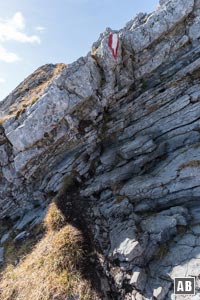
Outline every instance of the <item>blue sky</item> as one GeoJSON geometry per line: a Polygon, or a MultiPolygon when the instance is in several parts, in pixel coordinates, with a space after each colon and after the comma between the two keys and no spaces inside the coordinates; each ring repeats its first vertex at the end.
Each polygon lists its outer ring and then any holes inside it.
{"type": "Polygon", "coordinates": [[[107,26],[113,29],[120,29],[139,12],[151,12],[158,6],[158,0],[73,0],[0,0],[0,101],[6,96],[26,77],[41,65],[48,63],[70,63],[78,58],[87,54],[90,50],[92,43],[98,39],[100,33],[104,31],[107,26]]]}

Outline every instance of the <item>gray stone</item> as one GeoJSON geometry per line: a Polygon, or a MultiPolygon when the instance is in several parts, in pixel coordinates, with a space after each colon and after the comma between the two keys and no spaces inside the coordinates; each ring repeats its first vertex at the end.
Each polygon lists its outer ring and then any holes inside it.
{"type": "Polygon", "coordinates": [[[1,145],[3,146],[0,146],[0,165],[3,166],[7,165],[8,163],[8,156],[7,154],[5,145],[1,145]]]}
{"type": "Polygon", "coordinates": [[[6,233],[1,237],[0,244],[1,244],[5,243],[8,239],[10,235],[11,232],[10,231],[6,233]]]}
{"type": "Polygon", "coordinates": [[[117,218],[121,218],[131,214],[133,211],[132,205],[129,203],[128,199],[125,199],[119,203],[115,200],[109,203],[105,203],[100,209],[101,213],[104,217],[108,219],[108,218],[112,218],[116,220],[117,218]]]}
{"type": "Polygon", "coordinates": [[[186,276],[187,270],[187,262],[181,264],[180,265],[174,266],[170,272],[170,275],[173,280],[176,277],[181,277],[181,273],[183,276],[183,273],[185,277],[186,276]]]}
{"type": "MultiPolygon", "coordinates": [[[[78,97],[87,99],[91,97],[98,88],[100,86],[100,82],[101,78],[99,72],[99,70],[94,59],[90,57],[88,57],[88,59],[87,63],[82,64],[73,72],[72,73],[70,69],[70,75],[66,74],[66,79],[64,83],[65,88],[71,93],[75,93],[78,97]]],[[[68,71],[67,69],[66,72],[68,71]]]]}
{"type": "Polygon", "coordinates": [[[193,226],[191,229],[195,236],[200,236],[200,225],[195,225],[197,226],[193,226]]]}
{"type": "Polygon", "coordinates": [[[200,269],[200,263],[199,259],[196,259],[195,258],[191,259],[188,263],[188,266],[186,276],[191,277],[189,276],[193,276],[198,277],[200,274],[199,267],[200,269]]]}
{"type": "Polygon", "coordinates": [[[148,153],[153,151],[154,149],[155,151],[156,146],[153,142],[151,138],[147,136],[140,136],[132,141],[127,143],[120,148],[119,152],[121,156],[125,159],[129,159],[135,156],[148,153]]]}
{"type": "Polygon", "coordinates": [[[107,28],[93,45],[91,51],[86,56],[67,66],[45,65],[33,73],[5,99],[0,104],[1,123],[0,130],[0,217],[3,225],[0,229],[3,244],[11,227],[23,231],[14,240],[23,242],[34,226],[43,221],[48,205],[54,198],[63,200],[67,208],[72,207],[73,222],[80,221],[91,233],[91,241],[96,240],[93,246],[106,277],[102,281],[102,289],[112,298],[120,297],[127,300],[151,299],[168,300],[172,299],[172,284],[174,276],[196,276],[197,291],[200,287],[199,274],[200,242],[200,206],[199,202],[200,192],[200,91],[200,53],[199,38],[200,0],[160,0],[160,5],[153,13],[136,15],[125,27],[117,31],[107,28]],[[119,42],[117,55],[115,58],[108,43],[110,34],[115,34],[119,42]]]}
{"type": "Polygon", "coordinates": [[[143,291],[144,290],[147,278],[147,276],[144,270],[138,267],[135,267],[132,272],[131,281],[130,279],[130,284],[134,286],[137,290],[143,291]]]}
{"type": "Polygon", "coordinates": [[[43,95],[40,99],[37,106],[35,109],[20,126],[13,130],[7,133],[7,137],[17,151],[21,151],[33,145],[42,138],[43,138],[45,134],[52,130],[56,125],[64,116],[67,111],[69,104],[69,94],[65,91],[60,91],[56,86],[52,86],[47,93],[43,95]]]}
{"type": "Polygon", "coordinates": [[[2,247],[0,247],[0,264],[4,262],[4,248],[2,247]]]}
{"type": "Polygon", "coordinates": [[[192,216],[192,223],[193,225],[197,225],[200,224],[199,216],[200,214],[200,207],[197,205],[195,205],[190,208],[190,212],[192,216]]]}
{"type": "Polygon", "coordinates": [[[112,194],[112,191],[110,190],[104,190],[101,194],[100,196],[102,200],[102,201],[106,201],[107,199],[111,198],[112,194]]]}
{"type": "Polygon", "coordinates": [[[173,28],[176,24],[180,22],[193,10],[194,0],[188,1],[184,0],[175,0],[173,1],[167,1],[165,6],[164,6],[159,9],[153,14],[148,18],[146,23],[134,29],[134,30],[129,36],[130,40],[133,50],[137,53],[145,49],[146,48],[163,34],[164,34],[169,30],[173,28]]]}
{"type": "Polygon", "coordinates": [[[162,262],[164,266],[172,265],[170,266],[178,265],[185,262],[189,259],[191,258],[192,252],[192,247],[184,245],[176,245],[170,248],[170,252],[165,256],[162,262]]]}
{"type": "Polygon", "coordinates": [[[17,242],[27,238],[27,237],[31,234],[26,231],[24,231],[20,233],[14,238],[15,243],[16,242],[17,242]]]}
{"type": "Polygon", "coordinates": [[[34,219],[36,219],[41,216],[43,215],[43,210],[39,208],[37,209],[32,210],[28,212],[27,212],[19,222],[15,224],[15,229],[20,230],[24,229],[27,225],[34,221],[34,219]]]}
{"type": "Polygon", "coordinates": [[[199,30],[200,22],[200,17],[198,17],[194,20],[194,24],[190,27],[189,32],[189,36],[192,40],[196,40],[196,39],[200,38],[200,34],[198,28],[199,30]]]}
{"type": "Polygon", "coordinates": [[[162,6],[167,4],[166,3],[170,0],[159,0],[159,4],[162,6]]]}
{"type": "Polygon", "coordinates": [[[109,252],[109,256],[114,259],[118,259],[121,261],[125,261],[129,262],[138,257],[141,255],[143,251],[141,246],[137,239],[135,232],[135,226],[133,221],[128,222],[130,223],[119,223],[111,230],[110,235],[110,239],[111,247],[109,252]]]}
{"type": "Polygon", "coordinates": [[[196,237],[194,235],[187,233],[189,234],[185,234],[177,243],[179,245],[185,245],[193,247],[196,245],[196,237]]]}
{"type": "MultiPolygon", "coordinates": [[[[188,168],[181,168],[180,173],[180,177],[177,177],[178,173],[177,172],[181,164],[180,162],[182,159],[186,161],[195,161],[198,156],[197,152],[199,148],[195,149],[192,148],[177,156],[168,164],[169,168],[165,169],[163,164],[161,167],[159,172],[158,168],[155,172],[155,174],[160,174],[151,177],[149,176],[143,176],[146,178],[141,177],[137,177],[131,180],[125,185],[121,191],[121,194],[127,196],[132,199],[136,200],[149,199],[154,199],[154,203],[156,203],[156,199],[162,199],[162,203],[166,202],[170,201],[171,196],[168,196],[168,194],[173,193],[177,193],[184,190],[185,181],[186,179],[191,189],[199,184],[197,176],[198,171],[198,167],[190,169],[190,163],[188,163],[188,168]]],[[[187,198],[187,191],[185,195],[187,198]]],[[[158,200],[160,205],[161,202],[158,200]]],[[[187,166],[187,162],[185,165],[187,166]]]]}
{"type": "Polygon", "coordinates": [[[200,92],[199,91],[195,91],[195,92],[191,94],[191,102],[194,103],[200,100],[200,92]]]}
{"type": "Polygon", "coordinates": [[[11,163],[10,165],[3,167],[2,168],[2,172],[4,177],[8,182],[12,183],[17,177],[16,171],[13,165],[11,163]]]}
{"type": "Polygon", "coordinates": [[[36,149],[26,150],[28,151],[19,152],[19,154],[15,156],[14,162],[15,168],[17,172],[24,173],[24,170],[27,164],[35,157],[36,157],[42,153],[42,150],[40,149],[34,148],[36,149]]]}
{"type": "Polygon", "coordinates": [[[116,274],[114,278],[116,284],[118,288],[122,288],[123,280],[124,280],[124,276],[122,272],[120,272],[116,274]]]}
{"type": "MultiPolygon", "coordinates": [[[[167,231],[167,232],[176,227],[177,223],[177,222],[175,218],[166,216],[159,215],[157,216],[148,218],[140,223],[143,230],[148,232],[151,233],[158,233],[163,231],[167,231]]],[[[175,231],[176,233],[176,230],[175,231]]]]}

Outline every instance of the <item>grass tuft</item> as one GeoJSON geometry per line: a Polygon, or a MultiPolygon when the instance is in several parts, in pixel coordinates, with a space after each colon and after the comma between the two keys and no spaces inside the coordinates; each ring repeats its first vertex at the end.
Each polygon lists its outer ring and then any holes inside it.
{"type": "Polygon", "coordinates": [[[192,160],[190,161],[189,161],[180,165],[178,168],[178,170],[181,170],[188,167],[200,167],[200,160],[192,160]]]}
{"type": "Polygon", "coordinates": [[[52,202],[49,206],[49,208],[44,220],[44,224],[45,228],[49,231],[57,231],[61,229],[66,223],[66,221],[65,217],[61,211],[57,206],[55,202],[52,202]]]}
{"type": "Polygon", "coordinates": [[[56,300],[76,299],[83,300],[98,299],[94,292],[93,292],[89,282],[84,279],[81,273],[81,265],[83,261],[84,254],[82,248],[82,236],[80,232],[70,225],[67,225],[58,231],[48,231],[43,239],[37,244],[33,250],[20,264],[15,267],[10,264],[3,272],[2,279],[0,283],[1,299],[8,300],[56,300]]]}
{"type": "Polygon", "coordinates": [[[70,300],[74,299],[81,300],[95,300],[99,299],[99,282],[94,273],[90,263],[88,254],[91,250],[89,245],[86,240],[83,231],[74,223],[71,220],[77,212],[73,204],[71,209],[67,208],[70,205],[69,200],[74,203],[73,193],[78,188],[71,177],[66,177],[58,194],[50,205],[46,215],[42,223],[37,225],[35,231],[31,232],[30,236],[33,240],[26,239],[21,241],[16,245],[13,234],[5,244],[5,261],[7,265],[0,274],[0,299],[7,300],[70,300]],[[70,190],[72,197],[66,197],[70,190]]]}

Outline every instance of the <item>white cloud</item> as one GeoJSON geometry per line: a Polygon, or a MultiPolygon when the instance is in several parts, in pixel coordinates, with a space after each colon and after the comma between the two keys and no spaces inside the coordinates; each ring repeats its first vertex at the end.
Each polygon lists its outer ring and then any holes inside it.
{"type": "Polygon", "coordinates": [[[0,19],[0,42],[12,41],[16,41],[24,43],[40,43],[40,38],[36,35],[28,35],[24,32],[25,26],[25,20],[21,12],[17,12],[11,19],[6,20],[0,19]]]}
{"type": "Polygon", "coordinates": [[[43,32],[47,29],[46,28],[42,26],[38,26],[34,28],[39,32],[43,32]]]}
{"type": "Polygon", "coordinates": [[[20,60],[20,59],[17,54],[16,54],[12,52],[7,51],[4,47],[0,45],[0,61],[4,61],[5,62],[10,63],[20,60]]]}
{"type": "Polygon", "coordinates": [[[0,84],[1,84],[5,83],[5,79],[1,77],[0,78],[0,84]]]}
{"type": "Polygon", "coordinates": [[[17,12],[9,19],[4,19],[0,18],[0,60],[6,62],[10,63],[19,60],[19,59],[18,55],[12,52],[10,52],[2,45],[8,41],[12,41],[22,43],[39,44],[41,41],[39,36],[35,35],[29,35],[25,32],[26,26],[25,19],[21,12],[17,12]]]}
{"type": "Polygon", "coordinates": [[[9,22],[12,26],[20,30],[23,30],[25,27],[25,20],[21,12],[17,12],[11,19],[7,21],[7,23],[9,22]]]}

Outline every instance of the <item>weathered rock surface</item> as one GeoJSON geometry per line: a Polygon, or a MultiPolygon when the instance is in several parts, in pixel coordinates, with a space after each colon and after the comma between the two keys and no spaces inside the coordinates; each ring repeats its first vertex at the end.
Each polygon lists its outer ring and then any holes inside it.
{"type": "Polygon", "coordinates": [[[4,259],[4,248],[2,247],[0,247],[0,264],[3,263],[4,259]]]}
{"type": "Polygon", "coordinates": [[[200,0],[162,0],[156,11],[151,14],[140,14],[118,32],[108,28],[92,46],[92,51],[85,57],[66,67],[47,66],[43,67],[48,84],[40,91],[36,100],[28,102],[18,114],[13,115],[13,105],[17,106],[41,83],[39,73],[31,83],[31,76],[0,104],[2,123],[0,130],[0,218],[11,218],[15,223],[16,217],[21,217],[16,226],[20,230],[38,218],[41,210],[45,208],[59,190],[65,177],[76,179],[80,186],[80,197],[84,198],[87,216],[93,235],[94,244],[101,252],[104,257],[102,264],[109,281],[111,290],[115,291],[115,299],[137,300],[146,299],[168,300],[173,298],[173,277],[196,276],[196,296],[182,299],[195,299],[199,298],[200,279],[199,261],[200,251],[200,61],[200,0]],[[118,35],[117,58],[114,57],[109,45],[109,36],[113,33],[118,35]],[[33,218],[30,212],[34,209],[33,218]]]}

